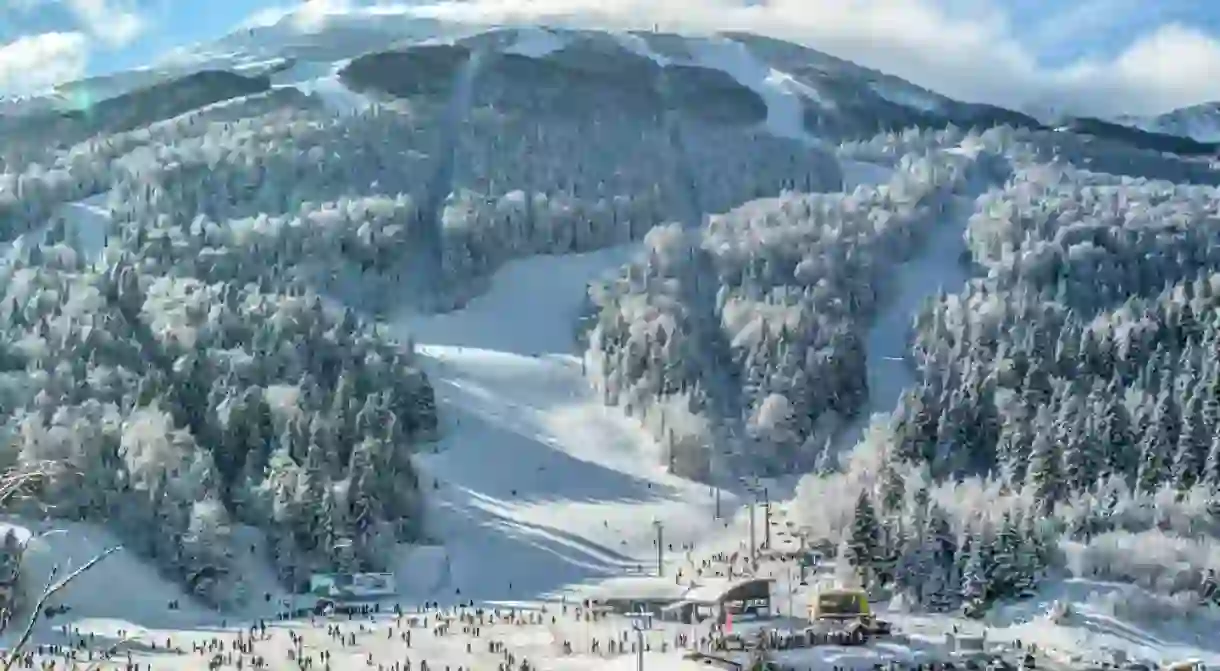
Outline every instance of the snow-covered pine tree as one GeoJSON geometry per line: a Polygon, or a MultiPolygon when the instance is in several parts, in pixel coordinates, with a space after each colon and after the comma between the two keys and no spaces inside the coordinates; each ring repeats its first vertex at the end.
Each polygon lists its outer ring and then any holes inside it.
{"type": "Polygon", "coordinates": [[[1211,437],[1205,433],[1203,410],[1204,405],[1202,396],[1193,394],[1187,398],[1183,408],[1181,426],[1176,442],[1172,470],[1173,485],[1180,491],[1185,492],[1198,482],[1205,466],[1210,448],[1211,437]]]}
{"type": "Polygon", "coordinates": [[[882,515],[890,516],[901,511],[905,501],[906,487],[901,464],[897,463],[888,453],[881,470],[880,485],[880,507],[882,515]]]}
{"type": "Polygon", "coordinates": [[[1137,491],[1146,494],[1154,493],[1170,475],[1172,448],[1177,436],[1176,408],[1169,389],[1163,389],[1158,394],[1156,404],[1149,421],[1145,427],[1139,443],[1140,457],[1136,486],[1137,491]]]}
{"type": "Polygon", "coordinates": [[[977,618],[984,614],[991,596],[992,587],[989,578],[988,554],[986,540],[979,534],[967,532],[961,551],[968,554],[961,571],[961,593],[963,613],[968,617],[977,618]]]}
{"type": "Polygon", "coordinates": [[[920,602],[931,612],[947,612],[955,608],[959,600],[961,582],[956,563],[957,541],[945,511],[938,504],[928,508],[927,529],[924,535],[925,548],[924,552],[928,559],[927,579],[922,588],[920,602]]]}
{"type": "Polygon", "coordinates": [[[1131,419],[1123,401],[1123,389],[1121,381],[1116,377],[1106,382],[1104,397],[1100,408],[1093,409],[1097,416],[1097,432],[1095,439],[1105,450],[1107,470],[1111,474],[1123,476],[1136,473],[1138,462],[1138,454],[1132,432],[1131,419]]]}
{"type": "Polygon", "coordinates": [[[1046,431],[1038,431],[1033,439],[1026,483],[1032,490],[1034,503],[1045,513],[1050,513],[1061,499],[1064,488],[1063,477],[1059,450],[1053,445],[1046,431]]]}
{"type": "Polygon", "coordinates": [[[847,550],[849,559],[862,576],[867,576],[873,569],[879,554],[881,542],[881,533],[879,521],[870,496],[866,490],[862,489],[857,498],[852,525],[849,534],[847,550]]]}

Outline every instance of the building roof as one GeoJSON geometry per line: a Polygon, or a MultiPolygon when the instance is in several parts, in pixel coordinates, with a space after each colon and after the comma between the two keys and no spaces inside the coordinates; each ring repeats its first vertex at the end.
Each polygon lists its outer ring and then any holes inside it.
{"type": "MultiPolygon", "coordinates": [[[[678,584],[672,578],[649,576],[617,576],[596,582],[583,584],[572,589],[569,595],[582,599],[600,600],[683,601],[702,604],[713,604],[724,600],[734,592],[751,591],[761,591],[763,595],[769,593],[769,585],[775,580],[770,578],[741,578],[737,579],[715,578],[700,579],[693,584],[688,583],[678,584]]],[[[735,598],[759,598],[755,593],[735,598]]]]}
{"type": "Polygon", "coordinates": [[[649,576],[618,576],[576,586],[570,591],[570,595],[581,599],[606,600],[651,600],[674,601],[681,600],[683,595],[689,588],[685,585],[675,583],[672,578],[649,576]]]}
{"type": "Polygon", "coordinates": [[[771,578],[741,578],[737,579],[710,579],[699,581],[684,594],[684,600],[696,603],[710,604],[734,598],[758,598],[765,595],[769,595],[770,585],[775,580],[771,578]],[[744,594],[747,592],[756,592],[756,594],[744,594]]]}

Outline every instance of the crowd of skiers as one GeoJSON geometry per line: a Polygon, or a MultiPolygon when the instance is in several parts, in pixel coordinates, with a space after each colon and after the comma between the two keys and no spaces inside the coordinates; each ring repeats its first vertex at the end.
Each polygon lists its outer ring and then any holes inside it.
{"type": "MultiPolygon", "coordinates": [[[[460,649],[477,659],[478,669],[490,669],[494,659],[497,671],[535,671],[535,665],[510,643],[513,636],[504,629],[546,628],[555,638],[553,654],[591,654],[605,657],[636,654],[639,643],[628,626],[578,641],[560,636],[562,622],[606,623],[607,614],[588,599],[577,604],[564,603],[535,610],[478,607],[472,602],[445,608],[436,603],[424,604],[408,612],[398,605],[384,615],[379,605],[364,606],[328,616],[309,615],[309,630],[292,626],[293,612],[286,609],[275,616],[283,627],[259,619],[236,631],[215,634],[202,639],[175,633],[154,639],[119,629],[112,640],[66,627],[61,628],[70,644],[36,646],[25,653],[17,665],[22,668],[67,671],[74,663],[108,660],[107,668],[142,671],[166,667],[164,655],[196,657],[199,664],[185,666],[213,671],[225,670],[296,669],[300,671],[331,671],[336,651],[349,659],[363,651],[365,667],[379,671],[473,671],[472,665],[455,665],[420,654],[419,636],[437,639],[458,638],[460,649]],[[306,635],[305,631],[324,631],[324,643],[306,635]],[[396,642],[394,647],[373,644],[373,640],[396,642]]],[[[662,640],[644,640],[645,652],[698,647],[710,650],[710,636],[693,640],[684,632],[662,640]]],[[[184,667],[179,659],[172,666],[184,667]]]]}

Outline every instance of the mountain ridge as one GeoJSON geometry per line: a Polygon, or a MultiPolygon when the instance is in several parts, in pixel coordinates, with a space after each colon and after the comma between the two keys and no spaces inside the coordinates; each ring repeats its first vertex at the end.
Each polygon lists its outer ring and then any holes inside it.
{"type": "MultiPolygon", "coordinates": [[[[880,131],[897,131],[912,127],[935,128],[949,125],[984,128],[1003,124],[1037,130],[1048,127],[1032,116],[992,105],[959,102],[878,71],[864,68],[807,47],[746,33],[725,32],[721,37],[745,46],[778,76],[799,82],[800,90],[790,93],[801,101],[803,131],[836,139],[865,136],[880,131]],[[818,99],[832,101],[823,106],[818,99]]],[[[250,77],[254,88],[218,89],[202,95],[196,107],[257,90],[257,82],[304,64],[315,63],[320,55],[343,66],[353,58],[367,58],[374,54],[404,54],[432,49],[431,43],[453,43],[508,53],[533,30],[579,42],[597,34],[614,40],[614,31],[507,27],[475,28],[427,22],[417,30],[428,38],[411,38],[390,30],[378,30],[380,46],[352,48],[345,28],[337,31],[336,44],[325,48],[328,53],[305,53],[300,45],[286,44],[267,53],[243,54],[236,50],[218,58],[205,49],[199,56],[178,55],[173,66],[139,71],[138,78],[125,88],[103,77],[61,86],[55,103],[34,97],[24,102],[27,113],[0,112],[0,124],[19,127],[45,122],[57,106],[65,116],[97,106],[149,106],[158,91],[174,80],[187,87],[227,70],[237,77],[250,77]],[[99,96],[98,88],[111,89],[112,97],[99,96]],[[449,33],[455,37],[435,37],[449,33]]],[[[1218,145],[1164,132],[1156,124],[1116,123],[1084,117],[1066,120],[1057,127],[1150,150],[1189,155],[1214,155],[1218,145]]],[[[712,38],[628,31],[619,34],[670,49],[672,55],[652,54],[664,60],[671,72],[704,78],[691,93],[713,96],[716,88],[728,93],[733,87],[732,78],[705,63],[695,63],[690,53],[680,54],[684,46],[712,38]]],[[[744,94],[754,102],[739,101],[755,110],[737,113],[757,122],[760,110],[757,95],[744,94]]],[[[517,53],[521,59],[553,60],[553,52],[517,53]]],[[[213,44],[215,48],[242,35],[236,33],[213,44]]],[[[169,118],[163,113],[155,118],[143,114],[146,123],[169,118]]],[[[247,30],[252,42],[259,31],[273,28],[247,30]]]]}

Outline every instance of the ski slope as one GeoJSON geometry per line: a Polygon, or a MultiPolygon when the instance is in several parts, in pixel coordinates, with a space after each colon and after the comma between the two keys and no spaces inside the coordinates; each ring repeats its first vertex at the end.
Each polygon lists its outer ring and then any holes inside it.
{"type": "MultiPolygon", "coordinates": [[[[69,239],[76,251],[87,259],[97,259],[104,247],[111,225],[112,215],[107,205],[109,192],[103,192],[88,198],[64,204],[57,209],[56,216],[63,218],[69,239]]],[[[0,283],[7,282],[14,262],[31,247],[42,242],[47,229],[43,226],[23,234],[8,242],[0,242],[0,283]]]]}
{"type": "Polygon", "coordinates": [[[913,382],[908,355],[907,339],[913,319],[924,300],[942,291],[957,291],[968,280],[968,273],[959,260],[964,244],[963,239],[972,204],[967,201],[959,204],[929,235],[920,254],[895,269],[896,274],[892,286],[895,293],[890,303],[870,326],[866,342],[868,358],[869,413],[888,413],[895,407],[903,390],[913,382]]]}
{"type": "MultiPolygon", "coordinates": [[[[961,288],[969,278],[969,271],[959,260],[965,244],[964,236],[974,204],[972,196],[957,197],[945,217],[935,223],[916,256],[895,267],[890,287],[893,292],[869,327],[866,338],[868,399],[866,409],[836,438],[836,450],[840,453],[855,446],[864,438],[874,415],[892,413],[905,389],[915,382],[913,365],[908,356],[908,338],[914,318],[924,301],[942,291],[950,292],[961,288]]],[[[879,166],[853,161],[844,169],[846,185],[876,183],[888,177],[887,170],[879,166]]],[[[977,154],[978,147],[957,147],[946,152],[965,155],[977,154]]]]}
{"type": "MultiPolygon", "coordinates": [[[[443,435],[434,452],[419,458],[425,488],[431,487],[429,521],[444,542],[450,561],[450,584],[431,598],[443,601],[473,598],[490,601],[531,599],[589,579],[616,574],[656,570],[655,521],[661,522],[664,546],[700,541],[721,523],[714,518],[714,498],[707,487],[669,475],[660,465],[660,447],[639,425],[616,409],[605,407],[585,381],[575,349],[573,323],[584,303],[588,283],[625,262],[634,250],[628,247],[574,256],[543,256],[509,263],[494,276],[489,291],[458,311],[436,315],[403,317],[396,322],[403,335],[414,338],[438,395],[443,435]]],[[[726,492],[721,500],[724,511],[736,509],[736,498],[726,492]]]]}
{"type": "Polygon", "coordinates": [[[804,129],[804,111],[807,103],[828,104],[815,89],[797,81],[789,75],[770,66],[752,53],[746,45],[724,37],[714,37],[703,40],[692,40],[689,46],[697,64],[708,68],[721,70],[760,96],[766,104],[768,113],[765,125],[768,131],[774,135],[807,143],[819,142],[804,129]]]}
{"type": "Polygon", "coordinates": [[[354,115],[369,109],[373,104],[372,100],[366,96],[348,89],[340,80],[338,73],[346,64],[346,60],[332,63],[322,63],[306,61],[300,61],[290,67],[272,74],[271,79],[274,88],[293,87],[308,95],[317,96],[330,111],[340,115],[354,115]]]}

